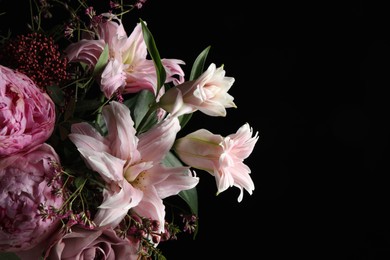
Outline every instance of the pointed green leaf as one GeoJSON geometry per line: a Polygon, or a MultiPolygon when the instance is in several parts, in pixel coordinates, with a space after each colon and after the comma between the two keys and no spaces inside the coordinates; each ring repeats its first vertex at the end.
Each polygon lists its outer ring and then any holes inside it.
{"type": "Polygon", "coordinates": [[[156,124],[157,124],[157,117],[155,109],[154,111],[150,112],[152,113],[146,115],[143,120],[142,125],[140,124],[137,129],[137,133],[139,134],[145,132],[150,129],[150,128],[156,124]]]}
{"type": "Polygon", "coordinates": [[[185,114],[181,116],[179,116],[179,120],[181,127],[182,130],[189,121],[192,116],[192,113],[189,114],[185,114]]]}
{"type": "Polygon", "coordinates": [[[190,80],[193,80],[197,78],[203,73],[204,69],[205,60],[206,60],[208,53],[210,49],[210,46],[209,46],[205,49],[199,54],[192,67],[190,76],[190,80]]]}
{"type": "Polygon", "coordinates": [[[76,188],[79,188],[84,185],[86,181],[84,177],[79,176],[75,178],[74,183],[76,188]]]}
{"type": "Polygon", "coordinates": [[[163,161],[164,165],[170,167],[179,167],[183,166],[183,165],[179,159],[171,152],[168,152],[166,156],[163,161]]]}
{"type": "Polygon", "coordinates": [[[108,61],[109,55],[109,51],[108,44],[106,44],[103,51],[100,56],[94,68],[93,75],[94,76],[96,76],[100,74],[104,69],[108,61]]]}
{"type": "Polygon", "coordinates": [[[64,115],[64,120],[68,120],[73,117],[74,112],[76,104],[75,98],[74,97],[70,97],[72,98],[68,101],[64,115]]]}
{"type": "Polygon", "coordinates": [[[59,86],[55,85],[51,85],[53,86],[47,86],[46,88],[47,92],[55,104],[60,106],[64,106],[65,104],[65,99],[64,94],[62,90],[59,86]]]}
{"type": "Polygon", "coordinates": [[[15,253],[9,252],[1,252],[0,255],[0,260],[20,260],[20,259],[15,253]]]}
{"type": "Polygon", "coordinates": [[[153,94],[150,91],[146,90],[142,90],[133,97],[132,98],[125,101],[124,103],[130,110],[132,114],[132,118],[134,121],[136,129],[147,114],[155,99],[153,94]]]}
{"type": "Polygon", "coordinates": [[[143,37],[149,53],[154,63],[156,69],[157,81],[157,92],[155,93],[159,93],[159,91],[162,86],[165,82],[166,78],[166,72],[162,64],[160,56],[158,51],[153,37],[151,33],[147,27],[144,21],[140,19],[142,27],[143,37]]]}
{"type": "Polygon", "coordinates": [[[101,105],[101,101],[97,99],[84,99],[80,102],[77,102],[77,104],[75,108],[75,111],[79,113],[83,112],[94,111],[98,109],[101,105]]]}
{"type": "Polygon", "coordinates": [[[187,203],[190,208],[192,213],[196,215],[198,215],[198,203],[197,190],[195,186],[194,188],[187,190],[180,191],[178,195],[187,203]]]}

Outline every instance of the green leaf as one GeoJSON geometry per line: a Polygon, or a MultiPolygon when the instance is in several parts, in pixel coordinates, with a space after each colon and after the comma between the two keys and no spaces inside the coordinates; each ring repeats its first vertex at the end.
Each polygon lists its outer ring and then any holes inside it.
{"type": "MultiPolygon", "coordinates": [[[[147,115],[150,108],[154,102],[155,100],[153,93],[147,90],[142,90],[136,95],[130,99],[124,101],[124,104],[129,107],[130,110],[132,114],[132,120],[133,118],[135,124],[135,128],[138,128],[145,116],[152,117],[148,115],[147,115]]],[[[147,120],[146,118],[145,121],[147,120]]]]}
{"type": "Polygon", "coordinates": [[[194,188],[187,190],[180,191],[178,195],[187,203],[190,208],[192,213],[196,215],[198,215],[198,201],[197,190],[195,186],[194,188]]]}
{"type": "Polygon", "coordinates": [[[204,69],[205,60],[206,60],[208,53],[211,47],[209,46],[201,52],[196,59],[192,67],[190,76],[189,80],[193,80],[197,78],[203,73],[204,69]]]}
{"type": "Polygon", "coordinates": [[[102,104],[100,100],[96,99],[84,99],[81,101],[76,103],[75,111],[79,113],[81,112],[94,111],[98,109],[101,105],[102,104]]]}
{"type": "Polygon", "coordinates": [[[60,106],[64,106],[65,104],[65,99],[64,94],[60,87],[56,85],[51,85],[53,86],[47,86],[46,88],[47,92],[55,104],[59,105],[60,106]]]}
{"type": "Polygon", "coordinates": [[[108,44],[106,44],[103,51],[100,56],[94,68],[93,75],[93,76],[97,76],[98,75],[103,71],[108,61],[109,53],[109,51],[108,44]]]}
{"type": "Polygon", "coordinates": [[[76,188],[79,188],[85,184],[85,178],[83,177],[76,177],[74,183],[76,188]]]}
{"type": "Polygon", "coordinates": [[[183,166],[183,165],[179,159],[171,152],[168,152],[166,156],[163,161],[163,164],[168,167],[179,167],[183,166]]]}
{"type": "Polygon", "coordinates": [[[104,136],[106,136],[108,132],[108,130],[105,119],[99,114],[96,118],[96,119],[93,124],[94,127],[104,136]]]}
{"type": "Polygon", "coordinates": [[[68,103],[66,107],[66,109],[64,115],[64,120],[68,120],[72,118],[74,113],[76,102],[74,97],[71,97],[71,98],[68,103]]]}
{"type": "Polygon", "coordinates": [[[192,113],[188,114],[185,114],[181,116],[179,116],[179,120],[181,127],[182,130],[184,127],[189,121],[192,116],[192,113]]]}
{"type": "Polygon", "coordinates": [[[161,62],[161,59],[158,51],[153,37],[151,33],[142,19],[140,19],[142,27],[143,37],[149,53],[154,63],[156,69],[157,81],[157,92],[155,93],[159,93],[159,91],[162,86],[165,82],[166,78],[166,72],[161,62]]]}
{"type": "MultiPolygon", "coordinates": [[[[192,214],[198,215],[198,199],[196,187],[193,188],[188,190],[184,190],[180,192],[179,193],[178,195],[185,201],[191,210],[192,214]]],[[[163,164],[168,167],[178,167],[183,166],[183,165],[177,157],[171,152],[169,152],[166,156],[163,161],[163,164]]]]}
{"type": "Polygon", "coordinates": [[[4,252],[0,253],[0,260],[20,260],[20,259],[16,254],[9,252],[2,253],[4,252]]]}
{"type": "Polygon", "coordinates": [[[151,113],[147,115],[144,119],[145,119],[142,123],[142,125],[138,125],[140,126],[137,128],[137,133],[139,134],[145,132],[150,129],[150,128],[156,124],[157,124],[157,118],[156,111],[152,111],[151,113]]]}

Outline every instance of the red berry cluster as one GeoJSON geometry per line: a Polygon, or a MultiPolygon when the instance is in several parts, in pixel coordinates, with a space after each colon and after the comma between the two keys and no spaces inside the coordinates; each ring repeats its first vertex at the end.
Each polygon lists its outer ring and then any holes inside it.
{"type": "Polygon", "coordinates": [[[5,44],[0,54],[0,58],[3,64],[4,65],[23,73],[32,79],[38,87],[43,88],[53,85],[60,85],[60,83],[68,78],[67,73],[67,68],[68,62],[66,58],[61,55],[58,45],[54,43],[53,39],[42,34],[36,33],[30,33],[25,35],[17,35],[16,37],[9,40],[5,44]]]}

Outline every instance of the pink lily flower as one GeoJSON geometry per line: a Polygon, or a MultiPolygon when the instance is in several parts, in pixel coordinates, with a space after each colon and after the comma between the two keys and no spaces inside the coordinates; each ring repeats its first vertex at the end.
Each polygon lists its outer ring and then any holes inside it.
{"type": "MultiPolygon", "coordinates": [[[[109,57],[108,62],[98,81],[102,91],[108,99],[117,91],[123,94],[132,93],[136,93],[142,90],[148,90],[152,92],[157,96],[157,77],[153,60],[147,59],[147,48],[143,36],[141,23],[138,23],[128,38],[121,20],[115,15],[108,13],[103,13],[101,22],[98,24],[97,33],[98,39],[93,39],[89,36],[85,36],[81,41],[71,44],[64,50],[70,62],[85,62],[90,68],[94,68],[107,43],[109,50],[109,57]]],[[[172,83],[176,85],[184,82],[184,72],[180,66],[185,64],[184,61],[177,59],[163,59],[161,61],[166,71],[166,79],[165,83],[172,83]]]]}
{"type": "Polygon", "coordinates": [[[238,198],[238,202],[242,201],[244,189],[251,195],[255,187],[250,175],[251,171],[249,167],[242,162],[251,154],[258,139],[258,132],[252,137],[253,131],[247,123],[238,129],[235,134],[231,134],[226,137],[214,134],[205,129],[201,129],[189,134],[183,138],[177,139],[174,145],[174,149],[179,158],[186,164],[198,169],[206,171],[215,177],[218,193],[224,192],[227,188],[234,186],[240,188],[240,194],[238,198]]]}
{"type": "Polygon", "coordinates": [[[228,93],[235,80],[234,78],[225,76],[225,71],[222,66],[218,68],[212,63],[208,68],[198,79],[191,81],[187,81],[172,88],[171,88],[160,98],[159,103],[160,107],[176,116],[179,116],[185,114],[192,113],[198,110],[210,116],[226,116],[226,108],[236,108],[233,97],[228,93]]]}
{"type": "Polygon", "coordinates": [[[103,201],[99,208],[94,220],[99,226],[107,226],[116,227],[130,209],[143,216],[160,221],[160,231],[164,231],[165,215],[165,208],[162,199],[177,194],[181,191],[195,187],[199,181],[198,177],[194,176],[188,167],[167,167],[163,165],[162,161],[173,145],[177,132],[181,129],[177,117],[167,117],[148,131],[137,136],[129,109],[124,105],[118,102],[113,101],[104,107],[102,113],[106,123],[108,131],[107,136],[103,136],[89,124],[85,122],[72,125],[72,132],[69,136],[70,140],[75,144],[89,167],[101,175],[107,184],[103,194],[103,201]]]}

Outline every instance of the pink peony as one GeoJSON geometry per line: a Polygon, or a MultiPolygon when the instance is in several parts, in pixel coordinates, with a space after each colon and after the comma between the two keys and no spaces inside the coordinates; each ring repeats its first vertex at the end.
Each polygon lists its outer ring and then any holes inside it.
{"type": "Polygon", "coordinates": [[[45,239],[58,227],[59,219],[53,218],[53,212],[49,210],[49,215],[45,220],[40,213],[39,207],[42,203],[45,209],[59,208],[63,203],[63,197],[54,194],[55,190],[61,187],[59,180],[53,178],[58,172],[58,168],[59,160],[58,156],[52,147],[44,143],[27,152],[10,156],[0,160],[0,252],[15,252],[30,249],[45,239]]]}
{"type": "Polygon", "coordinates": [[[121,259],[134,260],[139,259],[138,251],[139,247],[139,242],[134,243],[134,244],[127,239],[123,239],[117,236],[116,232],[111,228],[91,230],[84,229],[77,227],[73,227],[71,233],[68,233],[56,240],[48,250],[44,259],[61,260],[73,260],[88,259],[111,260],[121,259]]]}
{"type": "Polygon", "coordinates": [[[43,143],[49,138],[53,131],[55,120],[55,106],[48,94],[43,92],[34,84],[32,80],[25,75],[21,73],[0,65],[0,158],[6,156],[14,154],[22,151],[26,151],[35,146],[43,143]]]}

